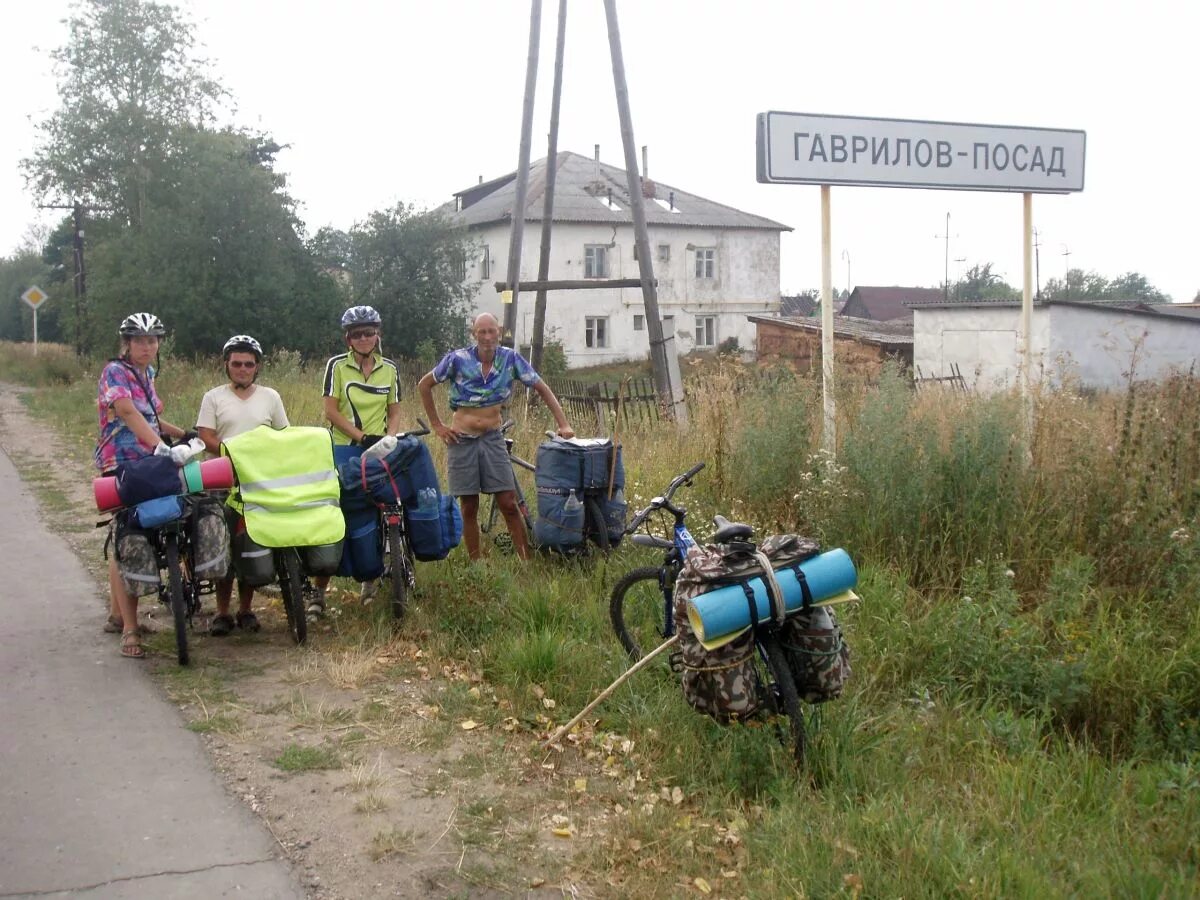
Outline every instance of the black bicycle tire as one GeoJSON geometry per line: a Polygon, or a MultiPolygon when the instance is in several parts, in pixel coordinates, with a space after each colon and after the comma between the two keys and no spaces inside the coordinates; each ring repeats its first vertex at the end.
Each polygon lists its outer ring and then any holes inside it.
{"type": "Polygon", "coordinates": [[[806,734],[803,708],[788,661],[787,654],[775,633],[760,633],[759,641],[765,653],[771,677],[778,690],[778,697],[782,710],[778,710],[788,718],[791,748],[797,765],[802,766],[805,758],[806,744],[806,734]]]}
{"type": "Polygon", "coordinates": [[[179,546],[179,536],[175,534],[168,534],[164,536],[166,563],[168,573],[169,599],[174,622],[178,663],[183,666],[189,665],[189,653],[187,633],[189,618],[183,583],[179,546]]]}
{"type": "Polygon", "coordinates": [[[386,526],[387,532],[386,536],[390,559],[391,601],[392,618],[397,622],[402,620],[406,612],[409,584],[409,574],[412,562],[409,556],[407,540],[398,523],[388,522],[386,526]]]}
{"type": "Polygon", "coordinates": [[[303,590],[304,578],[301,568],[299,553],[294,547],[278,551],[282,557],[279,575],[281,579],[280,587],[290,634],[297,646],[305,644],[307,637],[307,621],[303,590]]]}
{"type": "Polygon", "coordinates": [[[656,588],[655,598],[657,602],[655,619],[657,623],[657,632],[664,641],[667,636],[662,633],[665,627],[664,617],[665,613],[661,590],[662,566],[645,566],[636,568],[627,573],[614,585],[610,598],[609,611],[610,619],[617,637],[631,660],[635,662],[654,647],[641,647],[627,622],[625,611],[625,603],[629,590],[634,584],[644,581],[653,581],[656,588]]]}
{"type": "Polygon", "coordinates": [[[590,496],[585,496],[585,513],[591,524],[591,532],[601,552],[607,554],[611,547],[606,522],[600,502],[597,498],[590,496]]]}

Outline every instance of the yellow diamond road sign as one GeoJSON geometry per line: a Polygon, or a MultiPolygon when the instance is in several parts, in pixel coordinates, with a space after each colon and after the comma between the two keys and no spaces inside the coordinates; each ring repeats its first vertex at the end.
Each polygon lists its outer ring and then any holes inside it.
{"type": "Polygon", "coordinates": [[[32,286],[21,295],[21,299],[34,310],[38,309],[50,297],[37,286],[32,286]]]}

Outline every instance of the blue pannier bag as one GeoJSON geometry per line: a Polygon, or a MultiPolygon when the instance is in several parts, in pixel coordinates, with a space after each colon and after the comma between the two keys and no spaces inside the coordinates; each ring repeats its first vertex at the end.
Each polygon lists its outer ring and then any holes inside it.
{"type": "Polygon", "coordinates": [[[152,529],[178,519],[182,516],[184,505],[183,499],[177,495],[172,495],[144,501],[136,505],[133,511],[134,526],[143,529],[152,529]]]}
{"type": "Polygon", "coordinates": [[[347,528],[342,548],[341,560],[336,574],[360,581],[369,581],[380,577],[384,572],[383,541],[378,509],[372,506],[343,510],[347,528]]]}
{"type": "Polygon", "coordinates": [[[537,492],[538,517],[534,526],[534,542],[541,549],[563,552],[578,546],[584,541],[585,508],[576,491],[575,504],[570,503],[570,490],[538,487],[537,492]]]}
{"type": "Polygon", "coordinates": [[[596,531],[602,528],[607,535],[610,546],[615,546],[624,535],[626,508],[623,492],[625,477],[621,449],[606,438],[553,438],[542,443],[537,450],[535,480],[538,497],[538,516],[534,530],[534,541],[540,548],[560,551],[576,547],[588,536],[597,541],[596,531]],[[585,499],[595,500],[604,522],[587,522],[585,499]],[[576,508],[568,500],[573,489],[580,504],[576,508]]]}
{"type": "Polygon", "coordinates": [[[420,561],[434,561],[446,558],[452,548],[458,545],[461,539],[462,529],[461,515],[454,497],[440,494],[436,487],[425,487],[420,490],[414,504],[405,504],[404,509],[406,528],[415,558],[420,561]]]}
{"type": "Polygon", "coordinates": [[[119,467],[117,474],[116,489],[122,504],[127,507],[135,506],[144,501],[179,494],[183,491],[180,476],[180,469],[169,456],[149,456],[128,462],[119,467]]]}
{"type": "Polygon", "coordinates": [[[367,507],[377,516],[376,505],[402,503],[411,548],[417,561],[443,560],[461,539],[461,516],[453,498],[442,495],[431,453],[424,442],[414,436],[398,439],[396,447],[383,457],[362,454],[360,447],[353,453],[334,448],[342,488],[342,504],[349,528],[351,510],[367,507]]]}

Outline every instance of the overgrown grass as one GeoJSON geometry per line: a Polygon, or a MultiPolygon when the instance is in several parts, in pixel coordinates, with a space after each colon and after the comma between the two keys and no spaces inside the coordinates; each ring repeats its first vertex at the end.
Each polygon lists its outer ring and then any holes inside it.
{"type": "MultiPolygon", "coordinates": [[[[666,666],[648,670],[615,693],[586,725],[579,743],[546,763],[587,774],[606,810],[605,829],[581,851],[580,872],[624,895],[678,893],[701,877],[716,894],[756,896],[1193,896],[1200,867],[1200,563],[1200,382],[1186,378],[1095,397],[1066,391],[1037,397],[1032,437],[1024,436],[1022,404],[1013,396],[916,395],[896,372],[871,383],[840,379],[837,464],[820,453],[820,385],[788,373],[715,360],[689,375],[693,428],[623,428],[630,508],[640,507],[694,461],[709,463],[693,488],[679,494],[698,537],[714,511],[769,529],[801,530],[849,550],[859,565],[862,604],[843,613],[855,672],[846,696],[814,713],[809,772],[798,776],[768,728],[722,728],[690,712],[666,666]]],[[[656,557],[625,546],[608,559],[579,564],[540,559],[526,565],[501,555],[470,565],[460,549],[445,562],[419,566],[419,588],[403,630],[450,679],[429,734],[443,738],[465,720],[513,731],[512,753],[543,757],[521,741],[568,718],[626,668],[607,620],[606,595],[621,573],[656,557]]],[[[394,640],[384,604],[343,609],[325,662],[308,667],[349,686],[387,677],[375,651],[394,640]]],[[[32,410],[82,448],[94,440],[94,374],[86,363],[74,381],[34,392],[32,410]]],[[[319,424],[319,371],[285,355],[270,361],[263,380],[280,390],[295,424],[319,424]]],[[[159,383],[171,422],[191,422],[202,392],[220,379],[214,367],[195,368],[167,360],[159,383]]],[[[517,448],[529,457],[546,422],[538,413],[521,422],[517,448]]],[[[406,835],[389,835],[379,844],[382,855],[405,852],[406,835]]],[[[21,369],[8,347],[0,347],[0,373],[21,369]]],[[[412,398],[405,400],[408,422],[420,413],[412,398]]]]}

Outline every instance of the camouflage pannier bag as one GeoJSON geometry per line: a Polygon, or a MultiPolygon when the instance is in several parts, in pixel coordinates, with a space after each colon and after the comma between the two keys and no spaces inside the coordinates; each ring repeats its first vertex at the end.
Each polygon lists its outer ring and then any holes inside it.
{"type": "Polygon", "coordinates": [[[131,510],[123,509],[116,513],[109,536],[123,583],[130,596],[137,597],[157,592],[161,583],[156,553],[147,533],[133,524],[131,510]]]}
{"type": "Polygon", "coordinates": [[[805,560],[819,553],[819,544],[794,534],[768,536],[759,547],[749,543],[712,544],[691,547],[676,583],[674,598],[674,614],[679,642],[678,657],[682,662],[681,686],[685,698],[692,707],[723,723],[744,719],[757,711],[765,699],[765,689],[755,664],[756,651],[753,632],[749,631],[730,642],[712,650],[706,649],[696,637],[687,616],[686,605],[689,599],[717,588],[762,574],[762,567],[755,555],[756,549],[765,554],[775,568],[805,560]]]}
{"type": "Polygon", "coordinates": [[[811,704],[821,703],[839,697],[851,673],[850,652],[833,611],[827,607],[815,606],[807,611],[798,612],[788,618],[780,630],[780,637],[800,699],[811,704]]]}
{"type": "Polygon", "coordinates": [[[214,581],[224,578],[230,569],[230,558],[229,553],[230,541],[221,499],[217,497],[206,497],[196,501],[191,513],[188,529],[191,557],[190,563],[192,573],[197,580],[214,581]]]}

